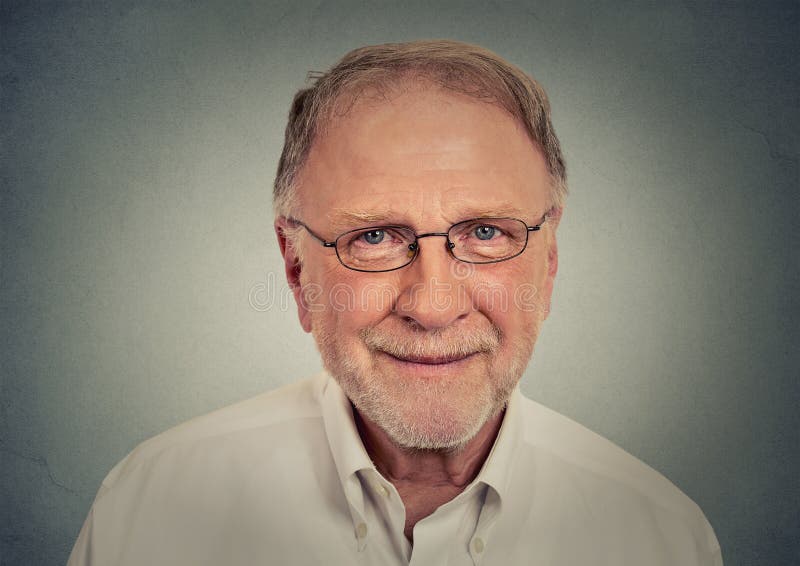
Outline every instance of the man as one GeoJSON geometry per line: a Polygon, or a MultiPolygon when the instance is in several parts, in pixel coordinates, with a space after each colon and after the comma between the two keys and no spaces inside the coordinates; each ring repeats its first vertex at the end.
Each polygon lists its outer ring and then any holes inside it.
{"type": "Polygon", "coordinates": [[[658,473],[582,427],[522,397],[517,386],[548,312],[558,263],[556,235],[566,192],[565,169],[543,89],[526,75],[487,50],[457,42],[435,41],[365,47],[354,51],[295,97],[275,185],[276,229],[302,327],[315,337],[327,372],[191,422],[144,443],[113,470],[104,482],[71,556],[70,564],[388,564],[710,565],[722,563],[715,535],[699,508],[658,473]]]}

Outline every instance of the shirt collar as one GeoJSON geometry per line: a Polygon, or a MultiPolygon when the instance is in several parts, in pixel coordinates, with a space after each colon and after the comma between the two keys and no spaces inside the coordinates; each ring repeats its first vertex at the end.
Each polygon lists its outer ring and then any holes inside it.
{"type": "Polygon", "coordinates": [[[355,424],[351,403],[335,380],[324,371],[318,378],[318,397],[321,406],[324,426],[331,452],[342,488],[349,507],[358,551],[363,551],[366,545],[367,535],[365,504],[365,496],[356,473],[361,470],[374,469],[374,465],[368,455],[362,443],[355,424]]]}
{"type": "Polygon", "coordinates": [[[523,424],[520,406],[522,395],[517,384],[507,404],[502,424],[492,449],[474,483],[482,482],[494,489],[502,500],[509,494],[511,478],[516,457],[519,452],[519,444],[522,433],[523,424]]]}
{"type": "Polygon", "coordinates": [[[352,405],[337,382],[325,371],[320,378],[322,378],[320,399],[325,428],[331,451],[341,483],[345,485],[356,472],[365,469],[374,469],[374,465],[364,447],[357,429],[353,415],[352,405]]]}
{"type": "MultiPolygon", "coordinates": [[[[375,466],[366,451],[359,435],[353,415],[353,407],[337,382],[326,371],[319,376],[319,397],[325,431],[339,478],[355,527],[364,522],[365,513],[364,502],[364,494],[356,474],[359,470],[374,470],[375,466]]],[[[359,537],[359,551],[363,545],[364,537],[359,537]]]]}

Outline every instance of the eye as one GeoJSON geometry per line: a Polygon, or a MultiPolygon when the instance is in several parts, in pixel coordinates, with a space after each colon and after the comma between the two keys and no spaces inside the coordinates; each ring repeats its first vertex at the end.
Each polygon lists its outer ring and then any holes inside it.
{"type": "Polygon", "coordinates": [[[385,231],[381,229],[376,229],[374,230],[370,230],[363,233],[362,237],[365,242],[369,244],[374,245],[381,243],[385,237],[385,231]]]}
{"type": "Polygon", "coordinates": [[[496,232],[496,228],[492,226],[480,225],[474,228],[474,235],[480,240],[489,240],[494,237],[496,232]]]}

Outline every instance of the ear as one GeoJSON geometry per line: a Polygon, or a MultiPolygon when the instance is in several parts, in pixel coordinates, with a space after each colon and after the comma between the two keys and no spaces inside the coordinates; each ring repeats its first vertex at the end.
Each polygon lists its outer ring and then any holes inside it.
{"type": "Polygon", "coordinates": [[[298,309],[298,315],[301,326],[307,332],[311,333],[311,313],[306,304],[303,297],[301,280],[302,264],[292,243],[287,239],[286,234],[292,227],[288,220],[284,217],[278,217],[274,225],[284,263],[285,273],[288,283],[293,293],[298,309]]]}
{"type": "Polygon", "coordinates": [[[553,208],[548,214],[547,224],[549,227],[547,237],[547,255],[548,259],[546,276],[544,289],[545,305],[544,319],[546,319],[551,309],[551,299],[556,275],[558,268],[558,254],[556,234],[556,230],[558,226],[563,212],[563,208],[553,208]]]}

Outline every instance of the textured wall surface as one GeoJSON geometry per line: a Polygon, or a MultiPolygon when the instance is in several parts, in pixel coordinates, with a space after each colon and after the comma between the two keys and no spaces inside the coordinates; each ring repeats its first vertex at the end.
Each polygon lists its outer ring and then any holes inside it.
{"type": "Polygon", "coordinates": [[[800,63],[798,3],[660,2],[437,2],[371,3],[345,2],[0,2],[0,63],[2,226],[2,368],[0,470],[2,565],[63,564],[102,478],[137,443],[181,421],[316,371],[320,363],[311,339],[300,330],[283,276],[271,225],[270,191],[289,101],[309,70],[324,70],[346,51],[361,44],[444,36],[484,44],[534,74],[548,89],[568,162],[572,192],[559,232],[561,259],[552,313],[523,382],[525,393],[602,433],[668,476],[704,509],[720,539],[727,566],[800,563],[798,324],[800,311],[798,161],[800,63]]]}

